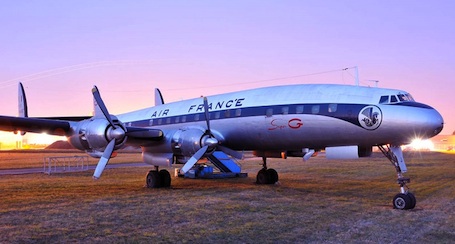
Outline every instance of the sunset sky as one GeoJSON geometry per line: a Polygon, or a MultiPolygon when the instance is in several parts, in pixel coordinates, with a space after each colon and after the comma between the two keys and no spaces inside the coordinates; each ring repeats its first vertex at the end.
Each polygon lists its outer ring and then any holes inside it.
{"type": "MultiPolygon", "coordinates": [[[[432,105],[442,114],[446,122],[443,134],[450,134],[455,130],[454,95],[455,59],[455,1],[374,1],[356,0],[348,1],[264,0],[194,1],[70,1],[19,1],[8,0],[0,2],[0,102],[2,115],[17,115],[17,82],[22,81],[27,92],[30,116],[89,115],[92,109],[91,87],[97,85],[110,112],[116,114],[154,105],[154,87],[160,87],[167,102],[213,94],[272,85],[319,83],[354,84],[354,66],[358,66],[361,86],[375,85],[371,80],[378,80],[380,87],[403,89],[411,93],[417,101],[432,105]]],[[[0,141],[7,139],[9,134],[0,133],[0,141]]]]}

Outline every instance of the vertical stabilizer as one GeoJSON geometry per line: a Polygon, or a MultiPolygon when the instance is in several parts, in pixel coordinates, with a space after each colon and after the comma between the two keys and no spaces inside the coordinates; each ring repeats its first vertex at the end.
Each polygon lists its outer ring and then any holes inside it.
{"type": "Polygon", "coordinates": [[[28,110],[26,97],[23,85],[21,84],[23,83],[19,83],[18,90],[18,116],[21,117],[28,117],[28,110]]]}
{"type": "MultiPolygon", "coordinates": [[[[28,107],[25,92],[24,88],[21,82],[19,82],[18,89],[18,116],[21,117],[28,117],[28,107]]],[[[25,132],[21,132],[21,135],[25,135],[27,133],[25,132]]]]}
{"type": "Polygon", "coordinates": [[[155,106],[161,105],[164,104],[164,100],[162,95],[159,89],[157,87],[155,90],[155,106]]]}
{"type": "Polygon", "coordinates": [[[98,104],[95,98],[93,98],[93,107],[92,116],[95,117],[104,117],[104,116],[101,109],[98,104]]]}

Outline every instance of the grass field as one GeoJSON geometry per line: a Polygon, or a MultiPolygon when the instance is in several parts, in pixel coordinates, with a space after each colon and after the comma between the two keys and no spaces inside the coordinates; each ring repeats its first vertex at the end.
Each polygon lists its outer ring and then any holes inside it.
{"type": "MultiPolygon", "coordinates": [[[[171,189],[149,189],[144,187],[148,167],[134,167],[105,170],[101,179],[97,181],[92,180],[92,171],[60,174],[5,175],[0,177],[0,243],[60,243],[65,242],[116,243],[185,242],[208,243],[280,243],[284,242],[301,243],[323,242],[332,243],[400,243],[454,243],[455,236],[455,154],[429,153],[406,154],[409,172],[405,175],[412,179],[410,186],[417,199],[417,205],[414,210],[406,211],[394,210],[391,203],[393,196],[399,191],[393,166],[384,158],[377,155],[371,158],[347,161],[331,161],[319,156],[303,163],[300,159],[269,159],[269,166],[276,169],[280,175],[279,183],[275,185],[255,185],[255,179],[261,159],[242,161],[243,170],[249,174],[248,178],[213,180],[173,178],[171,189]]],[[[16,154],[0,153],[0,168],[42,166],[43,154],[21,153],[16,154]]],[[[118,155],[111,163],[126,162],[138,162],[140,155],[118,155]]]]}

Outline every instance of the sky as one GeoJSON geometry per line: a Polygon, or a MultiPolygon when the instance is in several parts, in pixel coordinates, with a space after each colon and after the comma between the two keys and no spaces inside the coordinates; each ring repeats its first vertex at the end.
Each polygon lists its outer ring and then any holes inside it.
{"type": "MultiPolygon", "coordinates": [[[[444,134],[451,134],[455,129],[455,114],[452,107],[455,102],[453,80],[455,76],[455,26],[455,1],[409,1],[337,0],[332,1],[306,0],[290,0],[168,1],[71,0],[61,1],[5,0],[0,2],[0,115],[17,115],[17,83],[22,81],[26,90],[30,116],[90,115],[92,108],[91,88],[96,84],[111,114],[117,114],[154,105],[154,88],[160,88],[166,102],[245,89],[274,85],[319,83],[354,84],[355,66],[357,66],[361,85],[371,87],[376,79],[379,87],[400,89],[410,92],[417,101],[431,105],[441,113],[445,120],[444,134]]],[[[0,133],[0,140],[7,138],[6,133],[0,133]]]]}

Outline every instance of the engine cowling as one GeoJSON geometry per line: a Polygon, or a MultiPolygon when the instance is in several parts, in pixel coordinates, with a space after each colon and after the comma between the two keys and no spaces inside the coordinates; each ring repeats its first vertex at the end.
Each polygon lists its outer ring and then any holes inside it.
{"type": "Polygon", "coordinates": [[[196,128],[192,128],[190,129],[185,129],[176,131],[176,132],[173,136],[171,144],[174,155],[187,156],[191,156],[204,146],[204,139],[209,136],[203,130],[196,128]]]}
{"type": "Polygon", "coordinates": [[[111,140],[116,139],[114,150],[119,149],[126,143],[125,129],[123,125],[115,118],[113,119],[114,125],[118,128],[114,128],[106,119],[102,118],[92,118],[90,119],[81,121],[75,124],[72,128],[73,133],[68,139],[69,143],[74,147],[78,149],[83,150],[89,153],[97,151],[102,153],[111,140]]]}

